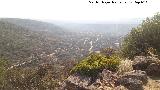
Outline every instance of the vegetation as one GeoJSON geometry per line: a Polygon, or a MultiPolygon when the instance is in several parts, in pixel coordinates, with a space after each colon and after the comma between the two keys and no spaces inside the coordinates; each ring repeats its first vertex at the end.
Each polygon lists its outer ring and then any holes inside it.
{"type": "Polygon", "coordinates": [[[12,24],[17,27],[21,27],[25,28],[29,30],[36,31],[47,31],[51,33],[53,33],[51,34],[55,36],[64,35],[62,34],[66,33],[63,29],[55,25],[50,23],[44,22],[33,20],[25,19],[11,18],[1,18],[0,21],[5,22],[12,24]]]}
{"type": "Polygon", "coordinates": [[[18,62],[27,61],[30,56],[34,54],[38,55],[40,52],[44,51],[48,51],[50,54],[50,51],[45,48],[51,47],[50,46],[51,43],[52,45],[55,41],[54,38],[52,37],[53,39],[47,40],[49,39],[44,36],[48,34],[46,34],[42,32],[36,32],[20,26],[7,22],[3,21],[0,20],[0,56],[2,56],[6,58],[12,62],[16,63],[18,62]],[[47,43],[45,42],[48,41],[47,43]]]}
{"type": "Polygon", "coordinates": [[[120,62],[120,58],[118,56],[114,55],[109,56],[109,57],[102,54],[97,53],[93,53],[91,54],[87,57],[85,58],[71,70],[71,73],[77,73],[82,75],[89,76],[93,77],[94,76],[98,76],[96,75],[104,69],[107,69],[112,71],[116,71],[118,68],[118,66],[120,62]]]}
{"type": "Polygon", "coordinates": [[[160,37],[160,14],[158,13],[151,18],[147,18],[147,19],[143,21],[144,22],[137,27],[138,28],[133,28],[131,32],[124,38],[124,41],[122,47],[122,52],[125,57],[133,58],[134,56],[139,55],[147,55],[150,51],[154,54],[160,54],[160,39],[159,41],[160,37]]]}
{"type": "Polygon", "coordinates": [[[4,86],[5,87],[6,82],[5,79],[6,71],[8,63],[4,58],[0,57],[0,88],[1,90],[4,86]]]}
{"type": "Polygon", "coordinates": [[[1,57],[0,62],[0,90],[44,90],[48,89],[51,90],[55,90],[53,89],[60,90],[58,89],[60,86],[60,82],[64,82],[62,81],[69,76],[69,72],[73,66],[74,64],[75,66],[75,61],[64,61],[63,63],[55,64],[48,64],[40,65],[37,67],[17,67],[9,68],[9,63],[7,63],[6,59],[2,59],[1,57]],[[56,66],[58,65],[62,65],[64,67],[56,66]]]}
{"type": "Polygon", "coordinates": [[[120,65],[118,67],[118,74],[124,74],[125,72],[129,72],[133,70],[132,63],[132,61],[127,59],[125,60],[121,60],[120,65]]]}

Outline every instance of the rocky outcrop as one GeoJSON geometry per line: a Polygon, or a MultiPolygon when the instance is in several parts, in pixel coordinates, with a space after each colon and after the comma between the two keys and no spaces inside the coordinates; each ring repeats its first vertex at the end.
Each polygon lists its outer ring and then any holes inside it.
{"type": "Polygon", "coordinates": [[[114,73],[108,70],[103,70],[102,73],[100,73],[98,77],[93,81],[91,80],[94,80],[90,77],[83,76],[77,75],[72,75],[68,77],[65,81],[63,85],[63,90],[128,90],[126,89],[133,90],[143,90],[143,85],[145,85],[148,81],[147,75],[145,71],[137,70],[133,70],[135,71],[128,72],[123,75],[119,76],[119,75],[116,74],[118,73],[114,73]]]}
{"type": "Polygon", "coordinates": [[[133,61],[133,67],[135,70],[127,72],[125,72],[122,74],[117,74],[116,72],[112,72],[108,70],[104,69],[98,76],[93,78],[85,76],[77,75],[72,75],[68,77],[65,81],[63,85],[63,90],[144,90],[144,84],[145,86],[148,82],[148,78],[147,75],[157,76],[160,75],[160,60],[154,57],[149,57],[151,56],[146,57],[142,56],[137,56],[133,61]]]}
{"type": "Polygon", "coordinates": [[[83,76],[77,75],[72,75],[68,77],[66,81],[65,81],[63,86],[63,90],[116,90],[114,89],[119,90],[125,90],[126,88],[122,86],[117,86],[116,88],[115,84],[116,80],[117,82],[118,76],[117,74],[112,72],[108,70],[103,70],[102,73],[100,73],[98,77],[94,79],[96,80],[92,81],[93,79],[90,77],[83,76]]]}
{"type": "Polygon", "coordinates": [[[157,58],[149,56],[145,57],[146,56],[136,56],[133,61],[133,69],[136,70],[141,70],[146,71],[148,75],[155,76],[160,75],[160,68],[159,70],[160,66],[160,60],[157,58]]]}
{"type": "Polygon", "coordinates": [[[143,85],[147,83],[148,81],[147,75],[145,71],[137,70],[133,70],[135,71],[128,72],[123,75],[117,80],[116,85],[122,85],[129,89],[130,90],[143,90],[143,85]]]}
{"type": "Polygon", "coordinates": [[[133,61],[133,69],[136,70],[146,70],[148,66],[152,63],[155,63],[160,60],[154,57],[148,56],[149,57],[141,56],[136,56],[133,61]]]}

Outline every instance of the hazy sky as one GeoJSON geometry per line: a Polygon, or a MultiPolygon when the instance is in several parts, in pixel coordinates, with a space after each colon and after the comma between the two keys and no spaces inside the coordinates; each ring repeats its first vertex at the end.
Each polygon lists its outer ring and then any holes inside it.
{"type": "MultiPolygon", "coordinates": [[[[91,21],[117,21],[130,19],[137,18],[146,18],[146,17],[154,15],[155,13],[160,11],[160,0],[144,0],[149,2],[147,3],[141,4],[139,5],[134,3],[124,4],[107,4],[109,5],[103,4],[93,4],[89,3],[89,0],[5,0],[0,0],[0,17],[20,18],[40,19],[48,19],[66,21],[84,21],[82,20],[91,21]]],[[[127,1],[125,2],[132,1],[136,1],[134,0],[113,0],[116,1],[123,1],[121,2],[127,1]]],[[[113,1],[111,0],[102,0],[105,1],[113,1]]],[[[90,0],[91,1],[96,1],[94,0],[90,0]]],[[[101,0],[96,0],[99,1],[103,1],[101,0]]],[[[136,0],[138,1],[140,0],[136,0]]]]}

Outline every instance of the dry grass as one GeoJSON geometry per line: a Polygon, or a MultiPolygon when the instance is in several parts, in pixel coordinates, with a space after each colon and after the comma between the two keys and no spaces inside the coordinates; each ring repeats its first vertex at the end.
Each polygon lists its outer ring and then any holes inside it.
{"type": "Polygon", "coordinates": [[[133,69],[132,65],[132,61],[127,59],[126,60],[122,60],[120,63],[119,67],[117,68],[119,68],[118,71],[119,74],[124,74],[126,72],[132,71],[133,69]]]}
{"type": "Polygon", "coordinates": [[[160,90],[160,77],[158,81],[158,78],[157,80],[149,78],[147,85],[144,86],[144,90],[160,90]]]}

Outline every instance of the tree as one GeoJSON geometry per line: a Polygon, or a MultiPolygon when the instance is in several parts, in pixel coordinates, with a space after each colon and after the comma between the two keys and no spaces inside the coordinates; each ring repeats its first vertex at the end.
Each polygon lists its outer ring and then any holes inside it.
{"type": "Polygon", "coordinates": [[[132,59],[134,56],[139,55],[147,55],[149,54],[148,51],[149,50],[152,48],[156,51],[152,52],[155,54],[160,54],[160,47],[159,49],[160,45],[160,14],[159,13],[155,14],[153,17],[149,18],[145,18],[147,19],[145,20],[137,27],[132,29],[130,33],[125,37],[122,45],[122,54],[126,57],[128,57],[132,59]]]}

